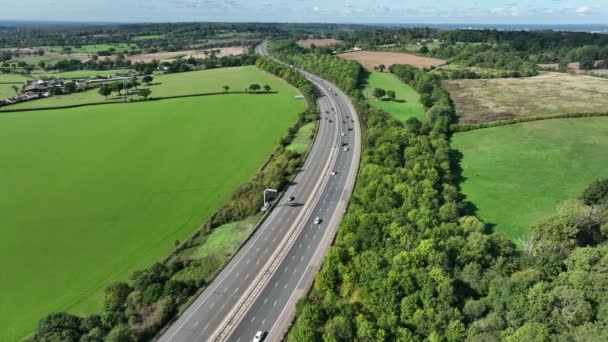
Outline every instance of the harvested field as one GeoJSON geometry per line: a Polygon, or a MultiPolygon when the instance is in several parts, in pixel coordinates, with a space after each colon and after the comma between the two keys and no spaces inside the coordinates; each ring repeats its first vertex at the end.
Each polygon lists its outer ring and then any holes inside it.
{"type": "Polygon", "coordinates": [[[425,57],[404,53],[388,52],[366,51],[358,51],[356,52],[351,52],[337,55],[340,57],[350,60],[354,60],[362,64],[362,66],[368,70],[373,71],[376,66],[383,64],[388,67],[394,64],[408,64],[420,68],[435,66],[439,66],[445,64],[445,61],[440,59],[425,57]]]}
{"type": "Polygon", "coordinates": [[[306,39],[304,40],[298,40],[297,44],[304,47],[310,47],[314,44],[316,46],[321,47],[333,45],[341,43],[341,41],[340,40],[332,39],[306,39]]]}
{"type": "Polygon", "coordinates": [[[489,79],[471,80],[454,80],[444,81],[456,108],[460,123],[479,123],[513,119],[519,117],[524,117],[576,113],[602,113],[608,111],[608,80],[589,76],[559,73],[544,73],[538,76],[526,78],[489,79]]]}
{"type": "MultiPolygon", "coordinates": [[[[608,75],[608,69],[604,69],[582,70],[580,68],[580,62],[573,62],[568,64],[568,68],[569,72],[573,72],[579,74],[589,74],[593,75],[602,76],[608,75]]],[[[547,63],[545,64],[538,64],[539,67],[546,70],[556,70],[560,67],[558,63],[547,63]]],[[[595,61],[595,67],[599,67],[600,61],[595,61]]]]}
{"type": "Polygon", "coordinates": [[[222,57],[232,55],[239,55],[245,53],[245,47],[227,47],[225,48],[210,49],[201,51],[195,50],[187,50],[170,52],[166,52],[128,56],[127,59],[133,62],[150,62],[154,60],[165,61],[173,61],[176,56],[180,56],[184,58],[207,58],[203,51],[220,50],[220,53],[217,54],[218,57],[222,57]]]}

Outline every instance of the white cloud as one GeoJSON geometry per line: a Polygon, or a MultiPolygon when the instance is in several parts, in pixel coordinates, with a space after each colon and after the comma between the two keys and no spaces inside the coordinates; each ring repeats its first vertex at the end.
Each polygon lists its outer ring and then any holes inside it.
{"type": "Polygon", "coordinates": [[[590,14],[591,10],[590,6],[584,5],[579,7],[576,10],[576,14],[579,15],[585,15],[590,14]]]}
{"type": "Polygon", "coordinates": [[[320,12],[320,7],[315,5],[315,6],[312,7],[313,12],[318,12],[316,13],[320,12]]]}

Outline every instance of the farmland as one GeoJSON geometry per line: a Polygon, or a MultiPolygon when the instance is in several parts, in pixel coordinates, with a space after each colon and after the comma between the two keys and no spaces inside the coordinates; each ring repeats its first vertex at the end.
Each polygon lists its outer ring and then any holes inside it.
{"type": "MultiPolygon", "coordinates": [[[[97,44],[85,45],[77,47],[71,47],[72,52],[91,53],[96,53],[100,51],[107,51],[110,49],[114,49],[120,51],[127,50],[135,46],[135,45],[123,43],[118,44],[97,44]]],[[[60,46],[53,46],[48,49],[55,52],[62,52],[64,48],[63,46],[59,47],[60,46]]]]}
{"type": "Polygon", "coordinates": [[[530,227],[541,219],[552,214],[557,204],[565,200],[577,198],[590,182],[598,178],[605,177],[608,162],[608,118],[584,118],[547,120],[490,128],[455,134],[452,143],[452,148],[464,154],[461,163],[464,180],[461,186],[467,201],[472,202],[478,209],[478,215],[487,222],[495,225],[494,230],[507,234],[513,240],[526,236],[530,227]]]}
{"type": "Polygon", "coordinates": [[[310,47],[313,45],[319,47],[329,46],[341,43],[341,41],[334,39],[303,39],[305,40],[301,40],[297,41],[297,44],[304,47],[310,47]]]}
{"type": "MultiPolygon", "coordinates": [[[[204,51],[192,50],[183,50],[185,51],[164,52],[127,56],[127,59],[133,62],[150,62],[154,60],[166,61],[170,61],[179,57],[184,58],[206,58],[207,56],[204,51]]],[[[225,48],[217,48],[212,50],[218,50],[221,51],[215,55],[218,57],[233,55],[242,55],[245,51],[245,47],[227,47],[225,48]]]]}
{"type": "MultiPolygon", "coordinates": [[[[251,83],[267,84],[276,90],[284,90],[285,83],[271,75],[261,72],[254,65],[244,67],[226,68],[174,74],[155,75],[153,84],[150,88],[152,92],[152,97],[160,97],[218,92],[223,92],[222,86],[226,85],[230,86],[232,91],[244,91],[251,83]]],[[[79,104],[106,101],[94,88],[86,91],[67,95],[20,103],[14,105],[3,107],[0,110],[25,109],[32,109],[44,107],[56,107],[79,104]]],[[[120,97],[110,97],[109,101],[121,101],[120,97]]]]}
{"type": "Polygon", "coordinates": [[[608,112],[608,80],[589,76],[554,73],[545,73],[539,76],[524,78],[490,79],[472,80],[456,80],[444,81],[455,105],[460,123],[477,123],[511,119],[521,117],[576,113],[603,113],[608,112]]]}
{"type": "Polygon", "coordinates": [[[339,57],[350,60],[354,60],[360,63],[365,68],[371,71],[380,64],[383,64],[388,67],[394,64],[408,64],[420,68],[443,65],[446,62],[440,59],[419,56],[405,53],[389,52],[363,51],[356,52],[351,52],[338,55],[339,57]]]}
{"type": "Polygon", "coordinates": [[[424,119],[424,110],[423,106],[419,101],[419,94],[410,86],[400,81],[392,74],[375,72],[371,72],[365,83],[364,93],[367,98],[370,105],[384,110],[392,115],[401,121],[405,121],[412,116],[420,119],[424,119]],[[393,90],[396,94],[396,99],[392,100],[384,99],[380,100],[373,98],[372,94],[373,88],[381,88],[385,90],[393,90]]]}
{"type": "MultiPolygon", "coordinates": [[[[4,221],[0,231],[0,259],[20,261],[6,264],[0,289],[4,294],[0,319],[0,340],[15,340],[29,333],[39,318],[50,312],[63,311],[85,314],[98,309],[103,288],[111,281],[124,278],[132,272],[161,259],[173,249],[175,240],[183,240],[226,200],[235,189],[251,177],[295,120],[305,103],[294,99],[295,91],[284,83],[252,68],[246,68],[239,73],[231,69],[213,71],[215,76],[201,79],[187,87],[201,93],[205,88],[217,90],[226,82],[234,84],[248,84],[253,76],[257,82],[271,84],[279,93],[263,96],[239,95],[200,97],[137,103],[14,113],[0,116],[0,158],[5,166],[0,171],[0,186],[6,195],[0,198],[0,213],[4,221]]],[[[175,75],[191,82],[194,72],[175,75]]]]}

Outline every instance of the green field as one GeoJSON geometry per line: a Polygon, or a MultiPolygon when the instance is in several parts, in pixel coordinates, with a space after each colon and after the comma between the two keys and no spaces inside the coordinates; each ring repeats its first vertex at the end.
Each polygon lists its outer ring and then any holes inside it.
{"type": "MultiPolygon", "coordinates": [[[[73,52],[92,53],[96,53],[100,51],[106,51],[112,48],[118,51],[130,50],[132,44],[119,43],[121,44],[102,44],[88,45],[84,45],[80,47],[71,47],[73,52]]],[[[64,48],[63,46],[53,46],[48,49],[57,52],[62,52],[64,48]]]]}
{"type": "Polygon", "coordinates": [[[27,80],[31,80],[31,78],[27,76],[21,75],[23,74],[7,73],[0,73],[0,83],[18,83],[22,84],[23,82],[27,80]]]}
{"type": "MultiPolygon", "coordinates": [[[[153,84],[150,88],[152,92],[151,98],[159,97],[217,92],[223,92],[222,86],[227,85],[231,87],[231,91],[244,91],[251,83],[268,84],[275,90],[283,91],[285,83],[269,74],[260,71],[254,66],[215,69],[172,74],[155,75],[153,84]]],[[[96,88],[86,91],[63,96],[59,96],[2,107],[3,110],[30,108],[53,107],[105,101],[104,97],[98,94],[96,88]]],[[[109,101],[122,101],[117,96],[109,101]]]]}
{"type": "Polygon", "coordinates": [[[391,114],[400,121],[405,121],[412,116],[420,119],[424,119],[424,110],[423,106],[419,101],[419,94],[410,86],[400,81],[397,77],[392,74],[388,73],[371,72],[365,83],[364,94],[368,99],[368,103],[373,106],[384,110],[391,114]],[[374,88],[381,88],[387,90],[392,90],[396,92],[396,101],[382,100],[377,100],[371,95],[374,88]]]}
{"type": "Polygon", "coordinates": [[[46,55],[42,56],[34,55],[32,56],[26,56],[16,57],[11,60],[11,62],[24,62],[31,65],[37,66],[42,61],[49,65],[55,64],[56,62],[67,59],[74,58],[68,55],[46,55]]]}
{"type": "MultiPolygon", "coordinates": [[[[14,340],[27,334],[41,317],[52,311],[66,311],[83,314],[97,310],[103,289],[111,280],[124,279],[135,269],[146,267],[169,254],[176,239],[182,241],[225,201],[238,186],[248,180],[265,160],[305,106],[305,102],[294,99],[295,91],[280,80],[272,80],[279,93],[264,96],[238,95],[201,97],[34,112],[25,112],[0,115],[0,186],[5,196],[0,196],[0,258],[6,261],[0,286],[3,296],[0,312],[0,340],[14,340]]],[[[251,69],[248,74],[271,77],[251,69]]],[[[218,79],[208,78],[206,82],[218,82],[218,79]]],[[[218,89],[222,83],[208,86],[218,89]]]]}
{"type": "Polygon", "coordinates": [[[118,74],[122,74],[130,72],[133,72],[133,70],[127,69],[118,69],[114,70],[81,70],[62,72],[35,72],[31,74],[31,77],[38,78],[44,76],[49,77],[69,79],[84,78],[88,78],[98,76],[114,76],[118,74]]]}
{"type": "Polygon", "coordinates": [[[539,121],[477,130],[454,134],[451,148],[464,154],[461,164],[465,181],[460,185],[467,201],[472,202],[478,209],[478,214],[485,222],[496,225],[494,229],[507,235],[515,241],[526,235],[532,225],[553,213],[557,204],[565,200],[577,198],[593,179],[608,177],[608,118],[576,118],[539,121]]]}
{"type": "Polygon", "coordinates": [[[145,40],[150,40],[159,39],[164,37],[164,35],[143,35],[141,36],[137,36],[132,38],[132,40],[136,41],[145,40]]]}

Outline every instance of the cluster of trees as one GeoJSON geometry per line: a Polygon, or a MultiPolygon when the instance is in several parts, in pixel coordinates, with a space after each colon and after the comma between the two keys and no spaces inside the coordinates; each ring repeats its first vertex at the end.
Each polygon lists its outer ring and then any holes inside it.
{"type": "Polygon", "coordinates": [[[390,100],[392,101],[396,99],[396,95],[395,91],[391,90],[386,90],[382,88],[374,88],[372,91],[372,96],[376,97],[379,100],[385,97],[385,96],[390,100]]]}
{"type": "Polygon", "coordinates": [[[449,155],[446,120],[429,119],[423,123],[413,118],[402,124],[383,111],[368,107],[363,101],[355,99],[359,115],[365,116],[364,149],[356,189],[347,212],[341,224],[335,244],[330,249],[309,296],[298,304],[296,322],[289,336],[289,341],[414,341],[428,339],[432,340],[461,341],[466,338],[466,327],[460,307],[464,304],[464,299],[473,295],[466,282],[511,255],[511,245],[505,237],[486,233],[484,224],[474,217],[461,217],[457,189],[454,184],[449,155]]]}
{"type": "Polygon", "coordinates": [[[348,93],[354,92],[358,87],[359,82],[363,74],[363,70],[360,64],[356,62],[339,58],[330,55],[308,52],[311,50],[300,47],[292,40],[279,40],[273,41],[269,44],[269,51],[278,58],[294,66],[306,69],[312,73],[323,75],[328,80],[334,83],[348,93]]]}
{"type": "Polygon", "coordinates": [[[428,109],[426,113],[429,121],[435,123],[440,126],[446,126],[455,119],[455,113],[452,102],[447,91],[441,84],[441,78],[434,74],[409,65],[393,65],[389,68],[391,73],[395,74],[400,80],[414,87],[420,95],[420,101],[428,109]]]}
{"type": "Polygon", "coordinates": [[[285,80],[299,90],[305,98],[310,109],[315,107],[315,92],[311,83],[300,73],[292,68],[288,67],[269,58],[263,57],[259,57],[256,63],[257,67],[270,73],[285,80]]]}
{"type": "MultiPolygon", "coordinates": [[[[98,93],[103,96],[107,99],[113,92],[117,92],[118,96],[123,96],[123,91],[130,92],[131,89],[135,88],[134,94],[143,97],[146,101],[152,92],[149,88],[138,88],[141,84],[137,77],[133,77],[129,82],[122,82],[118,81],[110,84],[105,83],[100,86],[98,90],[98,93]]],[[[153,79],[153,75],[145,75],[141,80],[149,86],[153,79]]]]}
{"type": "Polygon", "coordinates": [[[533,76],[538,74],[538,66],[533,62],[529,60],[529,54],[524,51],[516,51],[507,44],[495,45],[485,43],[479,44],[470,44],[455,44],[453,45],[443,44],[437,49],[433,50],[430,54],[434,56],[446,59],[451,62],[467,66],[473,66],[506,70],[512,71],[515,76],[533,76]]]}
{"type": "Polygon", "coordinates": [[[192,280],[184,281],[176,279],[175,275],[191,266],[188,262],[176,260],[167,265],[158,263],[147,269],[134,272],[131,276],[129,282],[114,282],[105,289],[101,313],[83,317],[65,313],[53,313],[40,320],[34,334],[30,337],[30,341],[57,341],[68,342],[97,341],[122,342],[150,340],[168,321],[176,312],[179,305],[184,303],[198,288],[204,285],[204,280],[192,280]]]}

